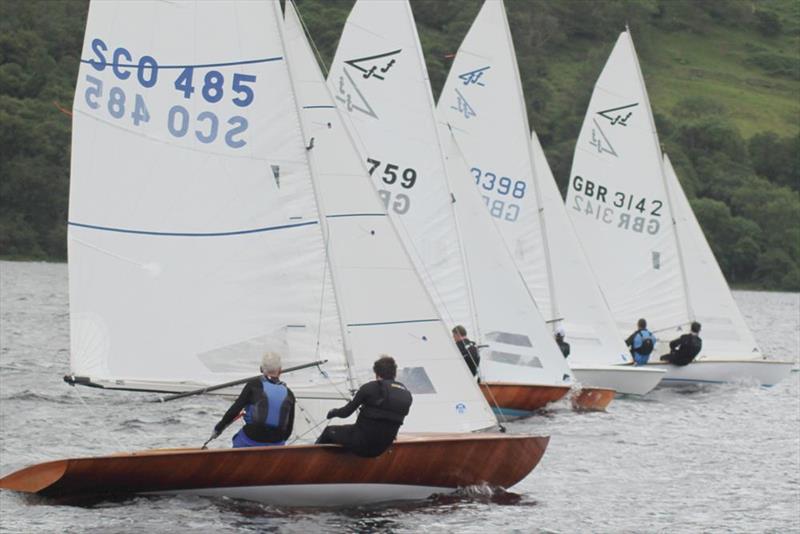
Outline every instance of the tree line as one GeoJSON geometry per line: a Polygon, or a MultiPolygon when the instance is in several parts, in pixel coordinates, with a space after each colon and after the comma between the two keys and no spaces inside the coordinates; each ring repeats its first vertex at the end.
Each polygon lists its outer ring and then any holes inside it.
{"type": "MultiPolygon", "coordinates": [[[[661,142],[672,161],[720,265],[730,283],[741,286],[800,291],[800,103],[785,111],[773,126],[743,135],[732,109],[713,97],[719,79],[709,80],[708,89],[680,95],[680,90],[654,98],[652,83],[683,58],[671,59],[654,43],[685,38],[700,39],[704,45],[696,54],[709,54],[739,43],[744,51],[738,59],[745,85],[733,77],[723,89],[741,91],[741,105],[757,114],[773,91],[800,91],[800,12],[793,0],[750,1],[736,0],[505,0],[532,124],[540,138],[562,192],[568,182],[574,144],[596,79],[619,32],[630,25],[648,86],[661,142]],[[748,89],[747,84],[760,84],[757,91],[748,89]]],[[[69,180],[71,104],[77,75],[88,6],[88,1],[11,0],[0,3],[0,255],[7,258],[65,260],[69,180]]],[[[453,56],[480,7],[481,0],[411,0],[435,96],[442,89],[453,56]]],[[[330,63],[353,0],[297,0],[298,8],[325,65],[330,63]]],[[[699,79],[708,73],[695,69],[699,79]]]]}

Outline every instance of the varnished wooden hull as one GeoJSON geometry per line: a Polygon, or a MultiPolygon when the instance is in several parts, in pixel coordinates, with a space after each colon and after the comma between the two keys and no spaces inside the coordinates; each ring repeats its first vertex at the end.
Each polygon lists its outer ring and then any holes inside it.
{"type": "Polygon", "coordinates": [[[543,408],[548,404],[564,398],[570,391],[570,386],[553,386],[491,382],[481,382],[481,389],[485,397],[491,406],[496,406],[507,415],[515,415],[524,416],[543,408]]]}
{"type": "Polygon", "coordinates": [[[615,397],[616,392],[614,389],[589,387],[590,388],[582,388],[575,393],[571,400],[573,409],[577,411],[604,411],[615,397]]]}
{"type": "Polygon", "coordinates": [[[42,463],[19,470],[0,479],[0,488],[52,497],[68,497],[146,493],[194,493],[249,498],[269,503],[302,505],[339,504],[361,504],[383,500],[395,500],[406,495],[421,497],[444,490],[482,484],[509,488],[534,470],[545,450],[550,437],[520,436],[496,434],[416,434],[401,436],[390,449],[378,458],[360,458],[333,445],[300,445],[235,449],[182,449],[146,451],[91,458],[65,459],[42,463]],[[303,486],[318,489],[327,487],[336,491],[316,492],[315,498],[303,499],[303,486]],[[294,496],[290,503],[269,496],[284,496],[288,490],[294,496]],[[363,499],[347,494],[347,488],[356,489],[363,499]],[[385,490],[369,492],[371,486],[385,490]],[[319,502],[321,494],[326,502],[319,502]]]}

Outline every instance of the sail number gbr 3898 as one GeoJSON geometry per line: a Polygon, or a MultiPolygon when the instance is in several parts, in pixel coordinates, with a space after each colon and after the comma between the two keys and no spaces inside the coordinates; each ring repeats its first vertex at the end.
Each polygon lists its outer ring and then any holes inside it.
{"type": "Polygon", "coordinates": [[[94,69],[84,77],[83,95],[87,106],[93,110],[137,128],[153,120],[162,125],[172,138],[193,138],[204,144],[223,144],[238,150],[247,144],[246,135],[248,120],[243,114],[255,99],[256,75],[233,72],[226,68],[236,66],[238,71],[244,63],[256,63],[268,60],[234,62],[209,65],[160,65],[155,57],[148,55],[138,56],[124,47],[110,48],[102,39],[96,38],[91,41],[92,58],[84,61],[94,69]],[[150,106],[145,96],[168,84],[167,91],[157,91],[154,106],[150,106]],[[161,109],[165,102],[175,98],[174,105],[167,104],[168,109],[161,109]],[[229,108],[232,102],[234,113],[221,111],[225,107],[229,108]]]}
{"type": "Polygon", "coordinates": [[[571,209],[602,222],[620,229],[641,233],[656,235],[661,227],[661,218],[663,210],[663,201],[655,199],[649,199],[620,191],[613,191],[595,181],[577,175],[572,178],[571,187],[573,195],[571,209]]]}

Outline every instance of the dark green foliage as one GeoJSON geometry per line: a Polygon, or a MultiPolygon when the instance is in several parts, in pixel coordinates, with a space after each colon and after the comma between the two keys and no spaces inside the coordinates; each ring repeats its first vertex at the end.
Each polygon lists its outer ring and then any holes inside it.
{"type": "MultiPolygon", "coordinates": [[[[768,124],[741,134],[742,120],[735,121],[736,106],[748,106],[752,117],[768,116],[763,104],[772,95],[796,94],[796,81],[800,79],[800,10],[795,0],[505,0],[531,121],[546,151],[553,173],[563,192],[568,181],[574,146],[596,79],[620,31],[629,24],[649,87],[660,140],[672,161],[721,266],[729,281],[778,289],[800,290],[800,120],[794,107],[776,119],[785,129],[772,131],[768,124]],[[723,103],[701,91],[684,91],[679,85],[666,95],[653,80],[674,65],[691,66],[690,76],[738,91],[739,97],[723,103]],[[742,40],[734,65],[748,70],[745,87],[730,85],[728,73],[714,72],[714,60],[727,53],[733,38],[742,40]],[[674,42],[696,43],[699,35],[703,44],[670,51],[664,45],[674,42]],[[702,55],[712,49],[717,55],[702,55]]],[[[0,3],[0,254],[15,257],[64,258],[68,191],[70,119],[56,107],[71,108],[88,4],[87,0],[5,0],[0,3]]],[[[452,59],[482,4],[482,0],[411,0],[435,98],[444,84],[452,59]]],[[[298,9],[318,49],[321,62],[329,66],[353,0],[296,0],[298,9]]]]}

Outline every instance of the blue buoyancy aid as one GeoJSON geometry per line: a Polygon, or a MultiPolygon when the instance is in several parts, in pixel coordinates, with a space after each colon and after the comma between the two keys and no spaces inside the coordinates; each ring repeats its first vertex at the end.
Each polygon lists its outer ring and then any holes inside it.
{"type": "Polygon", "coordinates": [[[257,423],[262,423],[269,427],[278,428],[281,424],[281,408],[288,395],[288,388],[281,382],[276,383],[262,377],[261,381],[264,397],[254,404],[248,405],[245,412],[244,419],[248,424],[257,423]]]}

